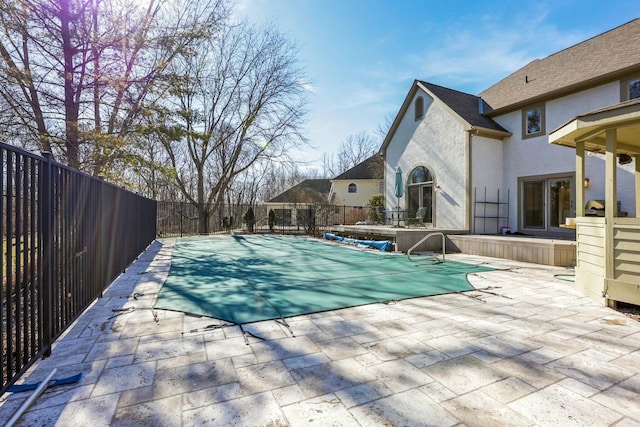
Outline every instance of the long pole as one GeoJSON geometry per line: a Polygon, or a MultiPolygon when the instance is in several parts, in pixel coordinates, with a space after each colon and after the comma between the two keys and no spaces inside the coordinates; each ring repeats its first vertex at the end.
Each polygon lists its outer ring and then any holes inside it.
{"type": "Polygon", "coordinates": [[[22,415],[35,401],[45,390],[48,386],[50,381],[57,371],[57,368],[54,368],[46,378],[40,384],[32,394],[19,408],[16,412],[7,423],[5,427],[11,427],[15,425],[15,424],[22,415]]]}

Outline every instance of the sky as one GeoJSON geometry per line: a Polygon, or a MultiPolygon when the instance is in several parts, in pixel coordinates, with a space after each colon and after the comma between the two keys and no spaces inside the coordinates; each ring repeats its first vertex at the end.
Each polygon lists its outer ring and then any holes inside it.
{"type": "Polygon", "coordinates": [[[321,168],[322,155],[334,156],[348,137],[364,132],[383,142],[378,130],[394,119],[414,80],[422,80],[472,94],[477,94],[533,60],[542,58],[630,21],[640,16],[640,2],[636,0],[548,0],[530,1],[485,0],[234,0],[235,13],[258,25],[272,23],[299,48],[298,58],[309,82],[309,111],[304,129],[311,145],[291,154],[302,162],[302,168],[321,168]]]}

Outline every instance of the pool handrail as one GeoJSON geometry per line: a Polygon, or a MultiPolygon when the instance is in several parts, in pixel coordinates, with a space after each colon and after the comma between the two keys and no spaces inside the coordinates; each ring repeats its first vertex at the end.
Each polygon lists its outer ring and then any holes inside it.
{"type": "Polygon", "coordinates": [[[442,237],[442,260],[440,261],[436,255],[432,255],[428,257],[436,258],[437,261],[441,262],[445,262],[446,250],[446,243],[445,234],[441,232],[433,232],[426,235],[409,249],[407,251],[407,257],[411,262],[415,262],[416,260],[411,259],[411,252],[431,237],[439,235],[442,237]]]}

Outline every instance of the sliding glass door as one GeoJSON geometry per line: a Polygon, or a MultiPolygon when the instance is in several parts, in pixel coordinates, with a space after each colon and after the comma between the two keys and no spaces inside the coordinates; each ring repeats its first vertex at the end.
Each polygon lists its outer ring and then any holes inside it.
{"type": "Polygon", "coordinates": [[[563,179],[554,179],[548,181],[550,202],[549,221],[549,228],[553,230],[558,230],[560,226],[565,224],[567,218],[576,216],[572,210],[574,203],[572,198],[573,180],[570,178],[565,178],[563,179]]]}
{"type": "Polygon", "coordinates": [[[545,221],[544,216],[545,218],[545,180],[539,181],[525,181],[522,186],[523,198],[523,227],[529,229],[544,229],[545,221]]]}
{"type": "Polygon", "coordinates": [[[529,231],[559,232],[560,231],[568,231],[560,226],[565,224],[567,218],[575,216],[573,176],[556,176],[550,177],[521,178],[520,183],[521,194],[520,203],[521,226],[524,232],[529,231]]]}

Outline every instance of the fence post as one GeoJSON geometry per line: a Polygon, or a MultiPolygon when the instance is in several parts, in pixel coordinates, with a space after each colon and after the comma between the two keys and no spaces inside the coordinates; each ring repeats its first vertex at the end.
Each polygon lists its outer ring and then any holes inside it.
{"type": "Polygon", "coordinates": [[[53,309],[52,305],[53,297],[53,273],[52,268],[53,242],[52,235],[53,223],[52,200],[52,174],[51,153],[42,153],[44,158],[41,163],[41,167],[39,175],[40,179],[40,187],[39,191],[41,199],[39,212],[40,218],[39,222],[41,228],[40,239],[40,246],[42,250],[42,308],[43,312],[42,319],[44,356],[51,356],[53,320],[53,309]]]}

